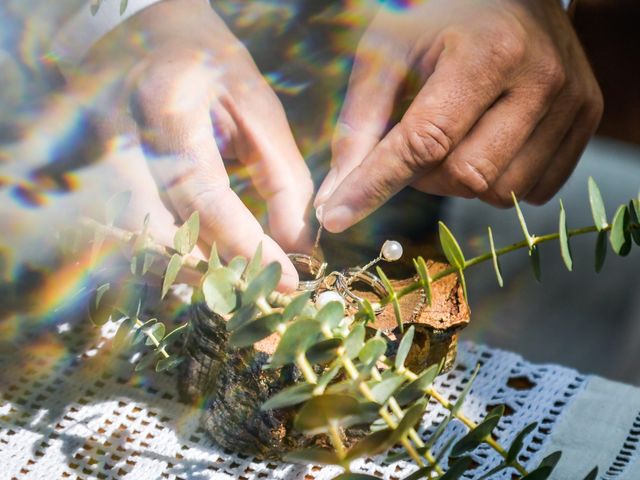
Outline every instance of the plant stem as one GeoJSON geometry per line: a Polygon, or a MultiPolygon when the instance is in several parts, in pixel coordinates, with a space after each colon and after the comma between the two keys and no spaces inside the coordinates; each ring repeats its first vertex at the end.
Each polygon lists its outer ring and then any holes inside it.
{"type": "MultiPolygon", "coordinates": [[[[160,343],[151,332],[149,332],[143,331],[143,332],[152,342],[156,348],[159,347],[160,343]]],[[[165,358],[169,358],[170,355],[167,353],[164,347],[163,347],[159,349],[159,350],[164,357],[165,358]]],[[[144,324],[140,319],[136,319],[135,324],[135,326],[139,328],[143,326],[144,324]]]]}

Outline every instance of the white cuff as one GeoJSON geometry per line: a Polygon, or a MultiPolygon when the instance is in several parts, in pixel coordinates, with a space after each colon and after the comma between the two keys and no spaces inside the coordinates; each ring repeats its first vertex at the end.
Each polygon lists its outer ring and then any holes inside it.
{"type": "Polygon", "coordinates": [[[143,9],[163,0],[130,0],[124,13],[120,14],[120,0],[102,0],[99,10],[94,16],[91,12],[91,5],[94,1],[90,0],[85,2],[82,8],[71,18],[67,21],[54,37],[51,47],[51,52],[60,64],[75,65],[81,62],[94,44],[110,31],[143,9]]]}

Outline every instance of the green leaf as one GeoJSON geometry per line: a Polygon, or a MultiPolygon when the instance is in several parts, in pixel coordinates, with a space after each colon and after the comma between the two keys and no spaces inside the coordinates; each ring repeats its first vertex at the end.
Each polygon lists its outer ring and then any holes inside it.
{"type": "Polygon", "coordinates": [[[387,401],[405,381],[405,377],[401,375],[393,375],[374,384],[371,388],[371,393],[376,402],[382,405],[386,403],[387,401]]]}
{"type": "Polygon", "coordinates": [[[181,255],[185,255],[191,252],[195,246],[197,242],[199,234],[199,211],[194,211],[183,225],[180,226],[176,232],[173,239],[174,247],[181,255]]]}
{"type": "Polygon", "coordinates": [[[341,371],[342,366],[340,362],[336,362],[333,366],[319,377],[317,384],[317,389],[324,390],[327,386],[337,375],[341,371]]]}
{"type": "Polygon", "coordinates": [[[497,280],[498,284],[502,288],[504,284],[502,275],[498,256],[496,252],[492,231],[491,227],[488,227],[488,234],[492,258],[493,265],[497,280]]]}
{"type": "Polygon", "coordinates": [[[451,414],[455,416],[459,411],[462,406],[465,399],[470,390],[475,379],[479,371],[480,365],[478,364],[475,368],[471,376],[460,395],[451,409],[451,414]]]}
{"type": "Polygon", "coordinates": [[[589,177],[588,182],[589,200],[591,208],[594,224],[599,232],[607,227],[607,218],[606,211],[600,190],[595,181],[592,177],[589,177]]]}
{"type": "Polygon", "coordinates": [[[420,400],[410,407],[405,413],[395,429],[393,429],[390,439],[391,445],[399,442],[422,418],[427,405],[426,400],[420,400]]]}
{"type": "Polygon", "coordinates": [[[507,454],[505,461],[507,464],[511,464],[515,462],[518,456],[524,445],[524,441],[527,436],[536,428],[538,424],[537,422],[533,422],[525,427],[524,429],[519,432],[512,442],[507,454]]]}
{"type": "Polygon", "coordinates": [[[292,320],[303,312],[309,301],[312,292],[304,292],[295,297],[284,309],[283,314],[283,322],[288,322],[292,320]]]}
{"type": "Polygon", "coordinates": [[[557,451],[549,455],[543,459],[538,467],[527,475],[521,478],[523,480],[545,480],[550,477],[551,474],[561,457],[561,452],[557,451]]]}
{"type": "Polygon", "coordinates": [[[414,266],[418,274],[423,291],[425,292],[427,305],[431,305],[432,299],[432,286],[431,288],[432,281],[428,271],[428,268],[424,259],[421,255],[417,259],[413,259],[414,266]]]}
{"type": "Polygon", "coordinates": [[[242,295],[242,304],[254,303],[258,298],[265,297],[271,293],[276,287],[280,279],[282,269],[280,263],[276,262],[273,262],[260,272],[249,285],[242,295]]]}
{"type": "Polygon", "coordinates": [[[613,219],[609,238],[612,249],[617,254],[621,256],[625,256],[629,253],[631,246],[631,241],[630,234],[628,230],[629,220],[629,213],[626,205],[620,205],[615,214],[613,219]]]}
{"type": "Polygon", "coordinates": [[[335,301],[329,302],[320,309],[315,318],[319,322],[326,328],[331,329],[337,327],[340,322],[344,317],[344,306],[341,302],[335,301]]]}
{"type": "Polygon", "coordinates": [[[595,271],[600,272],[605,262],[607,251],[607,235],[605,231],[598,232],[595,248],[595,271]]]}
{"type": "Polygon", "coordinates": [[[448,471],[443,474],[438,480],[456,480],[460,478],[464,474],[466,470],[470,468],[472,464],[472,460],[471,457],[462,457],[459,459],[449,467],[448,471]]]}
{"type": "Polygon", "coordinates": [[[97,326],[101,326],[105,324],[110,320],[114,307],[113,303],[115,299],[109,283],[102,284],[93,293],[89,301],[88,310],[89,317],[93,324],[97,326]]]}
{"type": "Polygon", "coordinates": [[[403,406],[408,404],[424,396],[425,393],[428,388],[433,382],[438,374],[440,369],[440,365],[432,365],[420,374],[420,376],[404,387],[396,394],[396,399],[399,404],[403,406]]]}
{"type": "Polygon", "coordinates": [[[465,265],[465,258],[461,248],[452,233],[444,223],[440,221],[439,224],[439,236],[441,245],[444,253],[449,263],[458,269],[464,269],[465,265]]]}
{"type": "Polygon", "coordinates": [[[403,324],[401,311],[398,299],[394,289],[386,275],[382,269],[378,266],[376,270],[380,279],[389,293],[388,293],[390,301],[393,307],[395,318],[401,333],[405,332],[404,331],[404,324],[403,324]]]}
{"type": "Polygon", "coordinates": [[[463,289],[463,295],[466,302],[468,302],[468,297],[466,281],[463,270],[461,268],[457,273],[459,279],[463,289]]]}
{"type": "Polygon", "coordinates": [[[137,372],[144,370],[148,368],[155,363],[159,352],[157,350],[153,350],[146,353],[141,359],[137,361],[135,366],[134,371],[137,372]]]}
{"type": "Polygon", "coordinates": [[[227,314],[235,309],[237,305],[237,296],[234,286],[236,276],[230,269],[223,267],[212,270],[203,278],[202,290],[206,303],[210,310],[221,315],[227,314]]]}
{"type": "Polygon", "coordinates": [[[128,0],[121,0],[120,3],[120,15],[123,15],[126,10],[128,4],[128,0]]]}
{"type": "Polygon", "coordinates": [[[321,335],[321,327],[320,323],[313,319],[301,319],[288,326],[285,332],[282,336],[274,353],[270,361],[270,364],[274,369],[288,364],[294,363],[299,355],[303,355],[305,351],[319,339],[321,335]]]}
{"type": "Polygon", "coordinates": [[[122,191],[124,192],[119,192],[114,195],[106,202],[105,223],[109,226],[113,226],[125,211],[131,199],[132,193],[131,191],[122,191]]]}
{"type": "Polygon", "coordinates": [[[471,430],[454,445],[450,454],[450,456],[456,458],[472,451],[484,441],[487,436],[489,436],[498,424],[504,412],[504,405],[500,405],[487,414],[484,420],[473,429],[471,430]]]}
{"type": "Polygon", "coordinates": [[[296,450],[284,454],[284,460],[293,463],[327,465],[340,465],[340,459],[334,451],[326,448],[312,447],[304,450],[296,450]]]}
{"type": "Polygon", "coordinates": [[[214,242],[211,247],[210,255],[209,257],[208,266],[209,270],[211,270],[222,267],[222,263],[221,262],[218,253],[216,243],[214,242]]]}
{"type": "Polygon", "coordinates": [[[426,466],[422,467],[408,476],[402,478],[402,480],[418,480],[429,479],[434,467],[431,464],[426,466]]]}
{"type": "Polygon", "coordinates": [[[169,290],[169,289],[176,279],[179,272],[182,266],[182,257],[178,254],[173,254],[168,263],[167,268],[165,272],[162,288],[161,298],[165,297],[169,290]]]}
{"type": "Polygon", "coordinates": [[[541,268],[539,248],[537,245],[534,245],[529,251],[530,264],[535,278],[539,283],[541,280],[541,268]]]}
{"type": "Polygon", "coordinates": [[[254,279],[261,269],[263,253],[262,242],[260,242],[253,256],[245,269],[244,274],[245,279],[249,282],[254,279]]]}
{"type": "Polygon", "coordinates": [[[392,446],[390,439],[393,431],[387,428],[385,429],[376,431],[364,437],[349,449],[345,458],[345,461],[351,461],[366,456],[370,457],[378,454],[386,450],[392,446]]]}
{"type": "Polygon", "coordinates": [[[526,241],[528,245],[530,250],[532,250],[534,246],[533,239],[528,230],[523,214],[521,210],[518,202],[514,193],[515,192],[511,192],[512,197],[516,211],[519,222],[526,241]]]}
{"type": "Polygon", "coordinates": [[[375,312],[371,303],[368,299],[364,298],[359,303],[359,309],[355,317],[356,321],[362,321],[365,325],[369,323],[373,323],[376,321],[376,317],[375,312]]]}
{"type": "Polygon", "coordinates": [[[286,462],[305,464],[318,464],[335,465],[340,464],[340,459],[333,450],[315,447],[285,453],[283,458],[286,462]]]}
{"type": "Polygon", "coordinates": [[[404,364],[412,346],[413,342],[414,335],[415,329],[412,325],[405,333],[402,337],[398,349],[395,359],[395,368],[399,370],[404,368],[404,364]]]}
{"type": "Polygon", "coordinates": [[[358,356],[360,360],[363,364],[373,366],[386,351],[387,344],[383,339],[378,337],[379,338],[372,338],[367,341],[364,346],[360,351],[358,356]]]}
{"type": "Polygon", "coordinates": [[[344,345],[345,349],[345,353],[348,358],[352,359],[356,358],[359,354],[364,345],[365,333],[366,333],[365,328],[362,324],[356,324],[353,328],[345,340],[344,345]]]}
{"type": "Polygon", "coordinates": [[[247,266],[247,259],[241,256],[235,256],[229,263],[227,268],[233,273],[236,282],[240,280],[247,266]]]}
{"type": "Polygon", "coordinates": [[[599,470],[597,466],[596,466],[585,476],[583,480],[597,480],[597,478],[599,470]]]}
{"type": "Polygon", "coordinates": [[[95,16],[97,13],[100,7],[101,0],[91,0],[90,10],[92,15],[95,16]]]}
{"type": "Polygon", "coordinates": [[[344,427],[354,425],[353,421],[354,417],[358,417],[361,412],[360,404],[353,396],[338,394],[322,394],[324,395],[315,396],[308,400],[302,407],[296,416],[294,422],[294,428],[298,431],[312,435],[320,433],[325,433],[329,430],[330,424],[334,424],[344,427]]]}
{"type": "Polygon", "coordinates": [[[244,305],[237,310],[231,318],[226,324],[226,329],[230,332],[239,328],[255,320],[257,316],[258,312],[258,307],[254,304],[247,304],[249,305],[244,305]]]}
{"type": "Polygon", "coordinates": [[[339,338],[331,338],[329,339],[323,340],[311,346],[306,352],[307,360],[312,364],[320,364],[332,361],[337,357],[337,350],[343,346],[343,340],[339,338]]]}
{"type": "Polygon", "coordinates": [[[567,228],[566,215],[562,200],[560,200],[559,230],[559,241],[561,253],[562,258],[568,271],[572,271],[573,263],[569,241],[569,237],[567,228]]]}
{"type": "Polygon", "coordinates": [[[175,328],[168,333],[162,340],[160,347],[163,348],[168,346],[172,344],[180,338],[180,336],[187,332],[187,330],[190,326],[189,321],[175,328]]]}
{"type": "Polygon", "coordinates": [[[155,368],[156,372],[161,372],[173,369],[174,368],[184,361],[185,357],[169,356],[171,357],[164,358],[158,361],[155,368]]]}
{"type": "Polygon", "coordinates": [[[332,480],[380,480],[379,477],[374,476],[366,474],[358,473],[345,472],[337,476],[332,480]]]}
{"type": "Polygon", "coordinates": [[[261,407],[262,412],[275,409],[279,409],[296,405],[305,401],[312,397],[313,392],[315,385],[304,383],[298,383],[282,390],[268,399],[261,407]]]}
{"type": "Polygon", "coordinates": [[[629,219],[629,224],[628,229],[634,241],[638,245],[640,245],[640,200],[630,200],[628,209],[630,218],[629,219]],[[630,228],[633,224],[636,228],[630,228]]]}
{"type": "Polygon", "coordinates": [[[150,254],[146,252],[142,254],[143,261],[142,270],[142,276],[146,275],[146,274],[150,269],[155,260],[153,256],[153,255],[150,254]]]}
{"type": "Polygon", "coordinates": [[[153,339],[152,341],[150,337],[153,336],[159,343],[163,339],[165,332],[165,324],[157,322],[159,323],[154,323],[145,329],[144,333],[147,337],[145,344],[148,345],[154,345],[153,339]]]}
{"type": "Polygon", "coordinates": [[[282,317],[280,313],[273,313],[259,318],[236,329],[232,332],[229,338],[229,344],[234,347],[238,348],[247,347],[267,337],[277,330],[278,326],[282,323],[282,317]]]}
{"type": "Polygon", "coordinates": [[[113,340],[113,348],[117,350],[123,347],[132,334],[133,329],[135,324],[134,320],[130,318],[125,318],[120,324],[116,333],[113,340]]]}

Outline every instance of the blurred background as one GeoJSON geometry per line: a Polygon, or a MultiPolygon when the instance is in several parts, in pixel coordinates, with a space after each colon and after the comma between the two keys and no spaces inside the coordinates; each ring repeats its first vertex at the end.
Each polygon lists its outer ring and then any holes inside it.
{"type": "MultiPolygon", "coordinates": [[[[81,311],[92,279],[79,254],[72,269],[60,255],[58,246],[79,214],[103,209],[106,200],[119,190],[119,179],[134,174],[127,170],[128,160],[141,153],[122,138],[103,146],[95,136],[92,117],[107,84],[89,84],[82,90],[70,90],[57,70],[50,46],[55,33],[82,1],[1,0],[0,9],[0,345],[3,350],[19,349],[23,342],[39,342],[43,349],[64,359],[65,351],[54,347],[57,320],[81,311]]],[[[602,273],[593,272],[594,235],[573,240],[574,272],[566,272],[556,242],[542,247],[542,284],[535,282],[526,252],[514,252],[502,259],[505,287],[499,288],[489,264],[471,268],[468,278],[473,324],[462,338],[521,353],[531,361],[557,363],[640,385],[640,373],[636,367],[640,346],[640,253],[637,248],[626,258],[618,258],[610,251],[602,273]]],[[[215,7],[246,46],[284,104],[298,144],[318,184],[328,169],[330,140],[350,70],[352,55],[366,22],[369,1],[231,1],[214,1],[215,7]]],[[[605,113],[598,137],[592,141],[572,178],[558,195],[563,198],[570,228],[591,224],[586,178],[593,176],[600,186],[610,215],[618,204],[638,195],[640,187],[640,63],[639,5],[636,1],[577,0],[574,21],[605,94],[605,113]]],[[[355,263],[375,256],[382,242],[389,237],[401,239],[413,253],[419,247],[432,252],[436,219],[443,218],[460,240],[468,256],[487,250],[486,227],[491,224],[498,246],[522,239],[514,211],[495,209],[476,201],[439,199],[407,190],[370,218],[341,236],[325,238],[325,253],[336,262],[355,263]]],[[[532,233],[543,234],[558,230],[558,201],[554,198],[547,206],[523,209],[532,233]]],[[[262,221],[265,215],[240,172],[231,179],[262,221]]]]}

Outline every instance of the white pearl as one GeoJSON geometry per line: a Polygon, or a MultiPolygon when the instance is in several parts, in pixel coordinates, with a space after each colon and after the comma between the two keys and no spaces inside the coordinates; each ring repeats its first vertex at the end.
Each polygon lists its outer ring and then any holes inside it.
{"type": "Polygon", "coordinates": [[[383,245],[381,251],[382,256],[386,261],[391,262],[399,260],[403,254],[403,249],[402,245],[398,242],[393,240],[386,240],[383,245]]]}
{"type": "Polygon", "coordinates": [[[345,300],[341,295],[334,291],[327,290],[319,294],[316,299],[315,304],[318,309],[320,309],[329,303],[336,301],[341,303],[344,308],[345,304],[345,300]]]}

